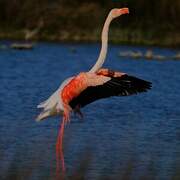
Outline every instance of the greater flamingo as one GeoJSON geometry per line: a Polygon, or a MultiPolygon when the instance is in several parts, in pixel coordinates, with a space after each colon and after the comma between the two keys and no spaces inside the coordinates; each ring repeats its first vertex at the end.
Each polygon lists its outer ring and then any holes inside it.
{"type": "MultiPolygon", "coordinates": [[[[102,98],[106,98],[112,96],[125,96],[135,94],[146,91],[151,88],[151,83],[135,77],[127,75],[126,73],[119,72],[103,68],[102,70],[101,68],[106,57],[108,44],[108,36],[109,26],[112,20],[124,14],[129,14],[129,8],[123,8],[119,9],[112,9],[106,19],[102,32],[102,45],[101,49],[100,54],[97,61],[93,67],[87,72],[82,72],[75,76],[71,77],[67,79],[60,85],[59,89],[44,102],[38,105],[38,108],[43,108],[43,112],[37,117],[37,122],[50,116],[61,114],[63,117],[57,141],[56,148],[57,162],[60,158],[62,162],[62,170],[65,171],[64,161],[62,147],[62,143],[64,128],[65,124],[70,121],[70,113],[74,112],[82,116],[81,110],[79,109],[92,102],[102,98]]],[[[59,162],[57,164],[57,169],[59,169],[59,162]]]]}

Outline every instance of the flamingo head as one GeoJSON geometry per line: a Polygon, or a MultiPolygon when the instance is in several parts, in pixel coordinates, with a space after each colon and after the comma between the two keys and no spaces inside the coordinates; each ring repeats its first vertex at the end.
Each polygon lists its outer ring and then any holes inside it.
{"type": "Polygon", "coordinates": [[[129,14],[129,9],[127,8],[123,8],[117,9],[119,8],[115,8],[111,10],[111,16],[112,18],[116,18],[124,14],[129,14]]]}

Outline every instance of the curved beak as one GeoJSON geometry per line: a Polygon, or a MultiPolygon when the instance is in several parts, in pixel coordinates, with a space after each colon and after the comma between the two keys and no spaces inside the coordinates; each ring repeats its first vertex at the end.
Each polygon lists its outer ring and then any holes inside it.
{"type": "Polygon", "coordinates": [[[119,9],[119,12],[122,14],[129,14],[129,8],[123,8],[119,9]]]}

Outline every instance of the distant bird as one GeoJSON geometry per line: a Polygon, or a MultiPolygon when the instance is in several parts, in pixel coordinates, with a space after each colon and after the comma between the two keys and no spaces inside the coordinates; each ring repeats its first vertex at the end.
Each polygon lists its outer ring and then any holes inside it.
{"type": "Polygon", "coordinates": [[[150,59],[159,60],[165,60],[166,58],[166,57],[162,55],[154,54],[152,50],[150,49],[148,50],[147,50],[144,56],[145,59],[149,59],[150,61],[150,59]]]}
{"type": "Polygon", "coordinates": [[[33,49],[34,45],[35,44],[31,42],[27,42],[30,40],[36,35],[38,34],[40,30],[43,26],[44,24],[43,20],[40,20],[39,24],[38,24],[37,28],[36,28],[33,30],[26,29],[24,30],[25,36],[25,42],[23,43],[19,43],[19,42],[11,44],[10,47],[10,48],[14,49],[23,50],[29,50],[33,49]]]}
{"type": "Polygon", "coordinates": [[[130,57],[132,52],[133,51],[125,51],[123,52],[124,51],[120,52],[119,51],[118,56],[123,57],[130,57]]]}
{"type": "Polygon", "coordinates": [[[154,59],[159,60],[165,60],[167,58],[165,56],[161,55],[154,55],[154,59]]]}
{"type": "MultiPolygon", "coordinates": [[[[111,70],[105,68],[101,69],[102,66],[106,57],[108,45],[108,36],[109,26],[112,20],[124,14],[129,14],[129,8],[122,8],[120,9],[112,9],[109,14],[105,22],[102,32],[102,45],[101,49],[100,54],[97,61],[93,67],[87,72],[82,72],[75,76],[71,77],[67,79],[62,83],[57,91],[47,100],[38,105],[38,108],[43,108],[43,112],[37,117],[37,122],[50,116],[61,114],[63,115],[62,122],[58,137],[56,146],[57,154],[57,162],[60,157],[62,164],[62,170],[65,171],[64,161],[62,147],[62,142],[64,129],[64,125],[68,122],[70,122],[70,113],[74,112],[82,116],[80,109],[81,108],[90,103],[99,99],[106,98],[112,96],[126,96],[139,93],[144,92],[151,88],[151,83],[132,76],[130,76],[125,73],[120,72],[111,70]]],[[[57,163],[57,170],[59,167],[59,163],[57,163]]]]}
{"type": "Polygon", "coordinates": [[[146,52],[144,57],[147,59],[153,59],[153,55],[154,57],[152,50],[150,49],[148,49],[147,52],[146,52]]]}
{"type": "Polygon", "coordinates": [[[142,52],[138,51],[135,51],[131,53],[131,57],[136,59],[140,58],[144,57],[143,56],[142,52]]]}
{"type": "Polygon", "coordinates": [[[118,56],[123,57],[132,58],[136,59],[143,58],[143,53],[140,51],[127,51],[123,52],[120,52],[118,55],[118,56]]]}
{"type": "Polygon", "coordinates": [[[14,43],[9,46],[13,49],[24,50],[34,49],[33,48],[33,44],[31,43],[14,43]]]}
{"type": "Polygon", "coordinates": [[[178,60],[180,59],[180,52],[178,52],[173,58],[173,59],[178,60]]]}
{"type": "Polygon", "coordinates": [[[38,34],[40,30],[43,26],[44,25],[44,21],[41,19],[38,25],[35,29],[31,30],[27,29],[24,30],[25,34],[25,40],[27,41],[31,39],[37,34],[38,34]]]}

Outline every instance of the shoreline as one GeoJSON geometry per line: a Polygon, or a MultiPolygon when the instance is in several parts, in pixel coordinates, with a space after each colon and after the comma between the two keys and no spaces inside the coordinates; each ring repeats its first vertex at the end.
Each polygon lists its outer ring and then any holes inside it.
{"type": "MultiPolygon", "coordinates": [[[[119,29],[111,29],[110,33],[109,34],[109,43],[117,45],[124,45],[143,46],[147,46],[164,47],[176,49],[180,48],[180,37],[179,32],[171,33],[173,32],[166,32],[164,37],[161,37],[151,31],[146,32],[138,29],[133,31],[133,33],[131,29],[117,30],[119,29]]],[[[72,43],[100,43],[101,39],[100,38],[101,30],[97,29],[91,32],[85,32],[82,30],[77,30],[76,32],[70,31],[61,31],[59,34],[42,32],[32,39],[32,42],[39,42],[37,41],[44,42],[51,42],[72,43]]],[[[24,41],[24,35],[22,30],[18,30],[14,31],[10,30],[12,31],[0,31],[0,40],[24,41]]]]}

